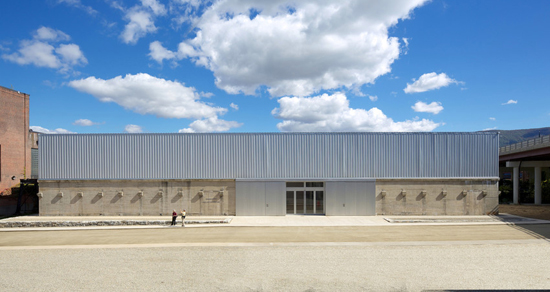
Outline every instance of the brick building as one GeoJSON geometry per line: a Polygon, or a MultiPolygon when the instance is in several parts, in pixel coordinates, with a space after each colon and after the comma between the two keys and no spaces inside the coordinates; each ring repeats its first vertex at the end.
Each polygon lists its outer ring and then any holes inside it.
{"type": "Polygon", "coordinates": [[[0,86],[0,195],[6,194],[10,194],[10,188],[18,184],[20,179],[30,178],[31,168],[31,141],[29,141],[29,95],[21,92],[0,86]]]}

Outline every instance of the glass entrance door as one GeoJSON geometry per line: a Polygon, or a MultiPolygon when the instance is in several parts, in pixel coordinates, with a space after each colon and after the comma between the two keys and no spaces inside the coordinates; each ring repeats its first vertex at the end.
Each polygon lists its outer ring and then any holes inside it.
{"type": "Polygon", "coordinates": [[[295,182],[287,183],[286,199],[287,203],[286,212],[288,214],[303,214],[307,215],[312,214],[325,214],[324,193],[323,183],[321,182],[313,183],[295,182]]]}

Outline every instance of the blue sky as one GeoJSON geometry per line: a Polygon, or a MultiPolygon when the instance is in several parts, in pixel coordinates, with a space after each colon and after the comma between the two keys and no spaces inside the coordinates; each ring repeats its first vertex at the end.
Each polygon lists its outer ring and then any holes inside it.
{"type": "Polygon", "coordinates": [[[274,1],[122,0],[20,0],[1,1],[0,36],[0,85],[30,94],[30,123],[34,129],[45,132],[106,133],[135,132],[201,132],[408,131],[478,131],[488,129],[508,130],[549,126],[550,118],[550,58],[548,52],[550,38],[550,1],[435,1],[412,0],[380,1],[351,0],[341,1],[274,1]]]}

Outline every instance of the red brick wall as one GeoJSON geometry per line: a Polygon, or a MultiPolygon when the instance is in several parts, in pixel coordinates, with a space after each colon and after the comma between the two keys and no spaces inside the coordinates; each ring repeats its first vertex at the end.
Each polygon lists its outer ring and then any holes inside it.
{"type": "Polygon", "coordinates": [[[30,95],[6,88],[0,86],[0,178],[0,193],[9,188],[19,183],[19,179],[30,177],[31,165],[31,159],[30,146],[28,140],[29,134],[29,96],[30,95]],[[12,176],[15,176],[15,180],[11,180],[12,176]]]}

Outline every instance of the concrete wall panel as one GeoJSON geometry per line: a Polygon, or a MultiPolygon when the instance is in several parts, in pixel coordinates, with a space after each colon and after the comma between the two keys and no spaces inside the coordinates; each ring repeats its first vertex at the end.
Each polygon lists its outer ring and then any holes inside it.
{"type": "Polygon", "coordinates": [[[40,191],[42,195],[40,202],[40,215],[152,215],[156,216],[163,215],[170,215],[174,209],[178,212],[185,208],[189,215],[235,215],[235,182],[230,180],[220,181],[136,181],[115,180],[117,181],[41,181],[40,186],[40,191]]]}
{"type": "Polygon", "coordinates": [[[376,187],[376,214],[381,215],[478,215],[493,214],[498,211],[498,181],[493,180],[377,180],[376,187]],[[403,197],[403,191],[407,193],[403,197]]]}

